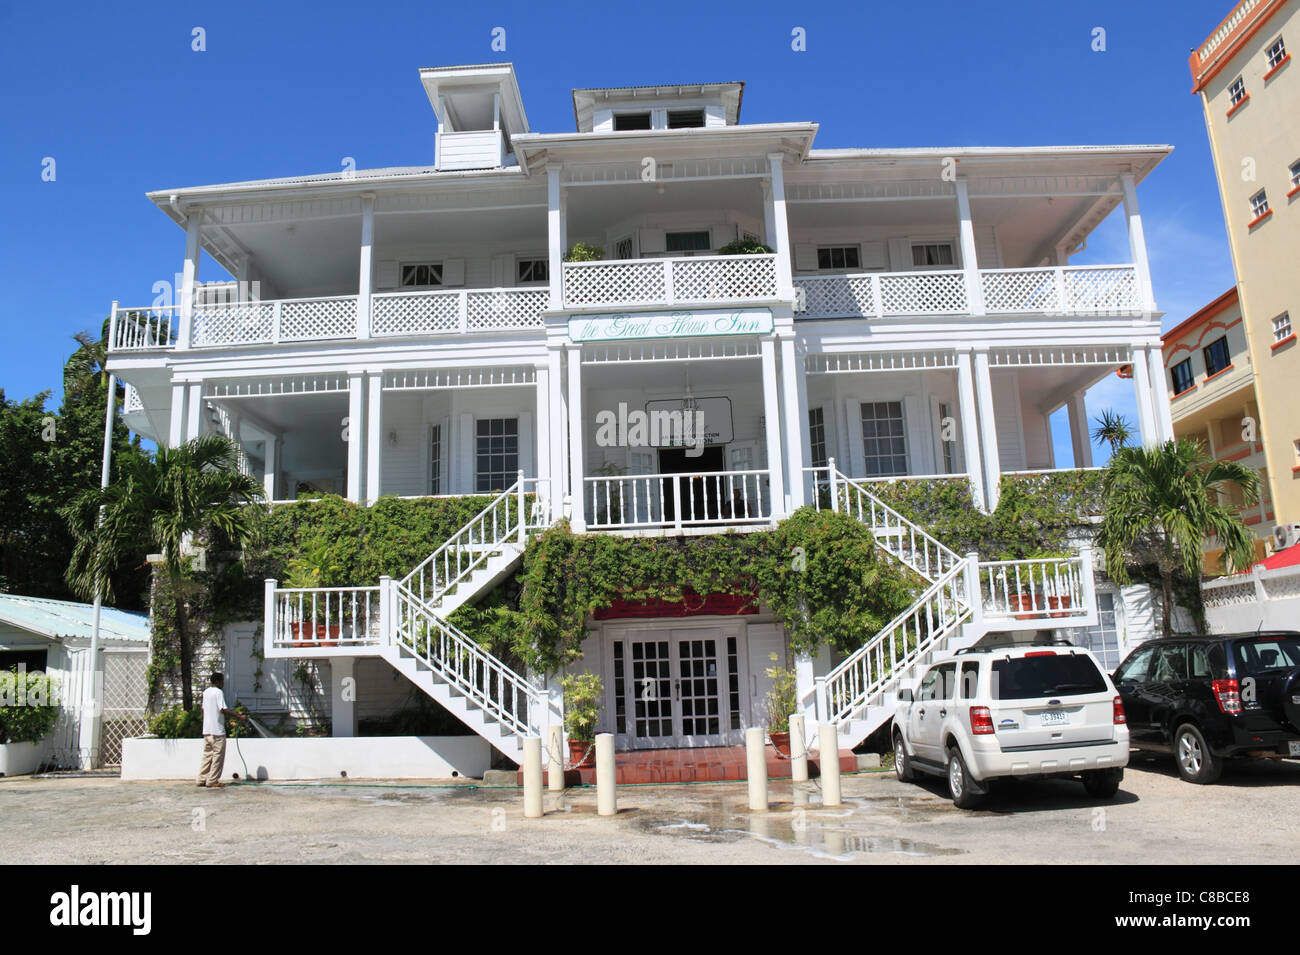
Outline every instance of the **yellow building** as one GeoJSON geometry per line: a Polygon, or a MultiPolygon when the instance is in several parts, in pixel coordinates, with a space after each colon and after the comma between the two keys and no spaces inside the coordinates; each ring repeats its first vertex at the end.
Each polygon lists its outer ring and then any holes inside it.
{"type": "MultiPolygon", "coordinates": [[[[1240,333],[1235,335],[1241,358],[1233,354],[1234,333],[1227,327],[1227,346],[1233,367],[1214,388],[1174,399],[1175,430],[1179,433],[1229,416],[1254,417],[1247,409],[1255,409],[1258,440],[1241,458],[1259,465],[1265,484],[1262,496],[1274,506],[1263,515],[1265,534],[1274,523],[1300,522],[1300,348],[1294,331],[1300,312],[1300,66],[1292,64],[1288,46],[1300,45],[1300,0],[1242,0],[1190,57],[1194,93],[1201,95],[1237,279],[1236,300],[1208,317],[1203,310],[1165,337],[1166,368],[1173,374],[1171,351],[1199,327],[1221,322],[1234,309],[1240,317],[1240,333]]],[[[1166,381],[1175,394],[1186,381],[1186,368],[1181,382],[1166,381]]],[[[1237,441],[1249,424],[1237,421],[1237,441]]],[[[1203,365],[1194,384],[1203,389],[1203,365]]]]}
{"type": "MultiPolygon", "coordinates": [[[[1258,430],[1259,410],[1255,376],[1237,291],[1235,286],[1162,336],[1162,349],[1175,437],[1197,439],[1216,460],[1238,462],[1260,473],[1261,500],[1248,508],[1235,484],[1227,491],[1230,503],[1236,504],[1244,522],[1255,530],[1257,559],[1266,558],[1275,516],[1264,444],[1258,430]]],[[[1210,575],[1224,573],[1219,561],[1222,549],[1213,538],[1206,541],[1204,571],[1210,575]]]]}

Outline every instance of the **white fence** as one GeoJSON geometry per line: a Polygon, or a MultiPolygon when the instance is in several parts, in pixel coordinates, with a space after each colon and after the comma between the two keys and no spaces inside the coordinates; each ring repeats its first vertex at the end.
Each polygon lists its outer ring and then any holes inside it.
{"type": "Polygon", "coordinates": [[[1212,633],[1226,633],[1276,629],[1300,630],[1300,565],[1269,570],[1254,570],[1249,573],[1234,575],[1204,582],[1201,589],[1207,623],[1212,633]]]}
{"type": "Polygon", "coordinates": [[[767,524],[772,518],[768,471],[764,469],[714,472],[695,474],[663,474],[584,477],[584,512],[589,529],[626,530],[713,525],[767,524]]]}

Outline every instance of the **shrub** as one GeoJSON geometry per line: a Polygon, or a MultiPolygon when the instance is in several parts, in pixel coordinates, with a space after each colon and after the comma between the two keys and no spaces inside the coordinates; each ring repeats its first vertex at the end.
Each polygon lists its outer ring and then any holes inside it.
{"type": "Polygon", "coordinates": [[[182,706],[175,706],[161,712],[150,719],[149,730],[155,736],[165,739],[197,738],[202,736],[202,713],[199,707],[186,711],[182,706]]]}
{"type": "Polygon", "coordinates": [[[747,255],[770,254],[775,250],[755,240],[745,239],[737,239],[717,249],[715,255],[747,255]]]}
{"type": "Polygon", "coordinates": [[[59,714],[57,681],[41,671],[22,672],[0,670],[0,743],[37,743],[52,730],[59,714]]]}
{"type": "Polygon", "coordinates": [[[605,252],[603,248],[579,242],[569,248],[564,257],[565,262],[599,261],[605,259],[605,252]]]}

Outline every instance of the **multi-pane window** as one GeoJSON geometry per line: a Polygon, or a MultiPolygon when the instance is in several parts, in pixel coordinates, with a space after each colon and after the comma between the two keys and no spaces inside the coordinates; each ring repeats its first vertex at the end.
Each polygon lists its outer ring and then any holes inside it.
{"type": "Polygon", "coordinates": [[[666,252],[708,251],[711,246],[710,232],[705,230],[685,232],[670,232],[666,234],[666,252]]]}
{"type": "Polygon", "coordinates": [[[955,434],[950,434],[950,424],[954,422],[950,405],[946,403],[940,403],[938,407],[939,415],[940,434],[943,464],[943,470],[945,474],[956,473],[955,450],[955,434]]]}
{"type": "Polygon", "coordinates": [[[1266,194],[1266,190],[1262,189],[1251,197],[1250,201],[1253,219],[1258,219],[1269,211],[1269,206],[1266,194]]]}
{"type": "Polygon", "coordinates": [[[1194,376],[1191,359],[1187,358],[1171,368],[1171,376],[1174,395],[1183,393],[1193,387],[1194,381],[1194,376]]]}
{"type": "Polygon", "coordinates": [[[442,285],[443,271],[443,266],[441,262],[434,263],[404,263],[401,267],[401,286],[407,288],[434,287],[442,285]]]}
{"type": "Polygon", "coordinates": [[[856,269],[860,267],[859,247],[855,246],[834,246],[830,247],[819,247],[817,251],[819,269],[833,269],[837,270],[856,269]]]}
{"type": "Polygon", "coordinates": [[[1099,592],[1096,594],[1098,614],[1098,624],[1087,629],[1077,628],[1070,633],[1071,641],[1090,650],[1099,660],[1107,672],[1113,672],[1120,662],[1121,656],[1119,651],[1118,630],[1116,620],[1115,593],[1099,592]]]}
{"type": "Polygon", "coordinates": [[[809,430],[812,467],[827,467],[828,461],[824,416],[824,409],[819,407],[809,409],[809,430]]]}
{"type": "Polygon", "coordinates": [[[1276,41],[1267,48],[1266,55],[1269,68],[1275,68],[1280,65],[1287,55],[1282,37],[1278,37],[1276,41]]]}
{"type": "Polygon", "coordinates": [[[622,260],[633,258],[634,248],[633,239],[630,235],[619,239],[615,242],[614,251],[614,258],[622,260]]]}
{"type": "Polygon", "coordinates": [[[1246,95],[1244,80],[1242,77],[1237,77],[1230,85],[1228,89],[1230,105],[1235,105],[1242,101],[1246,95]]]}
{"type": "Polygon", "coordinates": [[[866,477],[877,477],[903,475],[907,473],[907,457],[902,402],[863,402],[861,406],[862,418],[861,422],[865,471],[866,477]]]}
{"type": "Polygon", "coordinates": [[[1222,336],[1209,344],[1203,351],[1207,376],[1212,376],[1227,368],[1231,362],[1226,336],[1222,336]]]}
{"type": "Polygon", "coordinates": [[[1274,338],[1275,342],[1282,342],[1293,335],[1292,324],[1288,312],[1284,312],[1272,319],[1274,338]]]}
{"type": "Polygon", "coordinates": [[[929,267],[952,266],[955,261],[952,243],[920,243],[912,245],[913,267],[929,267]]]}
{"type": "Polygon", "coordinates": [[[623,113],[614,115],[614,131],[635,130],[651,130],[651,115],[648,111],[636,113],[623,113]]]}
{"type": "Polygon", "coordinates": [[[431,427],[430,449],[430,494],[435,495],[442,493],[441,486],[442,460],[442,436],[441,425],[436,424],[431,427]]]}
{"type": "Polygon", "coordinates": [[[484,418],[476,420],[476,494],[502,490],[511,486],[517,478],[519,454],[518,418],[484,418]]]}
{"type": "Polygon", "coordinates": [[[667,125],[669,129],[700,127],[705,126],[705,114],[703,109],[693,109],[691,110],[668,110],[667,115],[667,125]]]}
{"type": "Polygon", "coordinates": [[[1290,165],[1289,169],[1290,177],[1290,185],[1292,190],[1300,189],[1300,159],[1290,165]]]}
{"type": "Polygon", "coordinates": [[[522,284],[548,281],[548,260],[543,258],[535,259],[522,259],[517,262],[517,281],[522,284]]]}

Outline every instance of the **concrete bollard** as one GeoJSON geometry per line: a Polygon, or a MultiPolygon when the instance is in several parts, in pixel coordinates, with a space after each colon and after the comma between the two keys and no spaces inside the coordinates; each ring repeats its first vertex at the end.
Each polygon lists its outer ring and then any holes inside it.
{"type": "Polygon", "coordinates": [[[808,782],[809,776],[807,753],[805,746],[805,722],[802,714],[792,714],[789,723],[790,745],[791,779],[795,782],[808,782]]]}
{"type": "Polygon", "coordinates": [[[595,744],[598,814],[604,816],[617,815],[617,797],[614,735],[609,733],[596,734],[595,744]]]}
{"type": "Polygon", "coordinates": [[[547,777],[548,789],[553,792],[562,792],[565,787],[565,776],[563,748],[562,728],[557,724],[549,727],[547,754],[547,777]]]}
{"type": "Polygon", "coordinates": [[[819,728],[819,746],[823,803],[824,807],[837,807],[842,806],[838,749],[838,735],[834,723],[822,723],[819,728]]]}
{"type": "Polygon", "coordinates": [[[524,806],[524,817],[529,818],[539,818],[543,816],[542,775],[542,740],[536,736],[526,738],[523,742],[524,806]]]}
{"type": "Polygon", "coordinates": [[[767,775],[764,739],[764,730],[760,727],[751,727],[745,731],[747,762],[747,771],[749,802],[749,808],[754,811],[766,811],[768,807],[767,775]]]}

